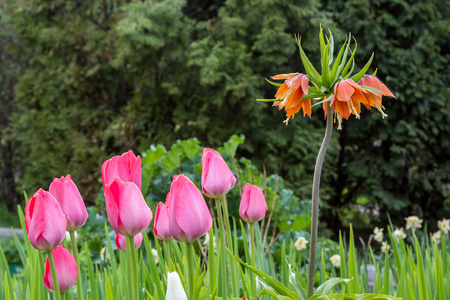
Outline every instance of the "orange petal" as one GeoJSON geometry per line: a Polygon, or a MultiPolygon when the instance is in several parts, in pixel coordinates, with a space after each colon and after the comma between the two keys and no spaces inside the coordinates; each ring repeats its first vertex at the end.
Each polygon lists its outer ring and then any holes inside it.
{"type": "Polygon", "coordinates": [[[307,76],[303,76],[301,82],[301,84],[302,90],[304,94],[308,94],[308,90],[309,78],[307,76]]]}
{"type": "Polygon", "coordinates": [[[289,73],[287,74],[280,74],[273,76],[270,77],[275,80],[283,79],[287,79],[300,73],[289,73]]]}
{"type": "Polygon", "coordinates": [[[385,96],[390,96],[394,98],[396,98],[393,94],[386,86],[386,85],[383,84],[382,86],[382,90],[385,96]]]}
{"type": "Polygon", "coordinates": [[[298,74],[286,80],[286,82],[285,82],[289,88],[294,89],[298,89],[301,83],[301,80],[303,76],[302,74],[298,74]]]}
{"type": "Polygon", "coordinates": [[[340,101],[336,101],[336,103],[334,104],[336,107],[336,112],[341,114],[347,120],[350,115],[351,114],[348,107],[348,104],[340,101]]]}
{"type": "Polygon", "coordinates": [[[311,116],[311,99],[306,100],[300,101],[302,102],[303,116],[308,115],[310,118],[311,116]]]}
{"type": "Polygon", "coordinates": [[[275,93],[275,98],[283,98],[284,95],[289,89],[286,83],[283,83],[278,89],[276,95],[275,93]]]}
{"type": "Polygon", "coordinates": [[[354,92],[354,88],[349,84],[345,81],[342,81],[336,84],[336,91],[335,95],[337,99],[338,100],[344,102],[345,102],[349,101],[350,98],[354,92]]]}

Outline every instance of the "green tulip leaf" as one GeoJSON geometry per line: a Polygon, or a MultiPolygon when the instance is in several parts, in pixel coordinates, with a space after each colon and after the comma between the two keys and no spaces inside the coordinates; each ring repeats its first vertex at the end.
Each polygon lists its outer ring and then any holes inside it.
{"type": "Polygon", "coordinates": [[[275,290],[279,295],[284,296],[290,297],[292,299],[297,299],[297,295],[289,290],[286,286],[281,283],[277,282],[275,279],[261,271],[250,265],[241,260],[238,256],[237,258],[227,247],[227,250],[231,256],[233,258],[242,265],[246,267],[252,271],[256,274],[275,290]]]}

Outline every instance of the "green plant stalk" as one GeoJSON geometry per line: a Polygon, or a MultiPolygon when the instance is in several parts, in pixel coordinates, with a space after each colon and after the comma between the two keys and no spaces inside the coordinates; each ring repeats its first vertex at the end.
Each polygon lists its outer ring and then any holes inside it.
{"type": "Polygon", "coordinates": [[[133,276],[133,284],[135,299],[139,299],[139,292],[137,274],[138,272],[137,267],[137,263],[136,250],[134,241],[134,237],[131,237],[130,239],[131,251],[132,266],[133,276]]]}
{"type": "Polygon", "coordinates": [[[66,296],[65,292],[61,294],[61,296],[62,300],[66,300],[66,298],[65,294],[66,296]]]}
{"type": "MultiPolygon", "coordinates": [[[[224,298],[222,299],[227,299],[228,293],[226,270],[226,262],[225,239],[225,233],[223,223],[223,218],[221,208],[221,199],[217,199],[216,202],[217,213],[217,217],[219,225],[220,245],[221,267],[222,274],[218,274],[221,278],[221,280],[219,286],[219,295],[217,296],[221,296],[224,298]]],[[[212,276],[216,276],[213,273],[212,276]]]]}
{"type": "MultiPolygon", "coordinates": [[[[226,196],[223,196],[222,200],[222,206],[224,218],[224,223],[226,235],[226,242],[228,247],[233,253],[234,255],[234,250],[232,237],[231,232],[231,226],[229,221],[228,208],[226,196]]],[[[237,276],[234,276],[237,274],[236,270],[236,266],[234,261],[230,260],[230,270],[231,268],[230,277],[232,290],[232,294],[235,295],[239,293],[239,284],[237,276]]]]}
{"type": "MultiPolygon", "coordinates": [[[[254,223],[250,223],[250,234],[251,252],[251,256],[252,266],[256,268],[256,259],[255,242],[254,223]]],[[[253,272],[251,272],[252,276],[251,280],[252,292],[254,296],[254,299],[257,299],[256,280],[256,274],[253,272]]]]}
{"type": "MultiPolygon", "coordinates": [[[[72,250],[74,258],[79,269],[81,270],[81,266],[79,261],[78,250],[75,233],[74,231],[69,231],[72,249],[72,250]]],[[[82,286],[81,273],[80,271],[77,277],[77,293],[78,299],[83,300],[84,298],[84,296],[82,286]]]]}
{"type": "Polygon", "coordinates": [[[49,261],[51,269],[52,276],[53,280],[54,288],[55,299],[58,300],[62,299],[61,298],[61,296],[58,283],[56,271],[55,264],[53,256],[52,251],[49,251],[48,254],[49,261]]]}
{"type": "Polygon", "coordinates": [[[307,299],[313,295],[314,285],[315,265],[316,257],[317,235],[318,228],[319,206],[319,202],[320,180],[323,162],[331,138],[333,126],[333,121],[332,108],[329,102],[327,104],[327,112],[326,129],[323,141],[317,157],[315,168],[313,181],[312,196],[311,223],[310,254],[309,252],[309,264],[307,282],[307,299]]]}
{"type": "Polygon", "coordinates": [[[135,296],[135,284],[134,277],[135,279],[134,272],[132,252],[132,245],[134,248],[134,237],[128,237],[127,235],[126,240],[126,249],[127,263],[128,283],[128,296],[130,300],[133,300],[135,296]]]}
{"type": "Polygon", "coordinates": [[[187,244],[187,248],[188,252],[187,251],[188,259],[187,257],[188,263],[188,280],[187,278],[188,284],[188,292],[189,296],[188,299],[190,300],[194,300],[194,288],[195,290],[194,281],[195,270],[194,263],[194,250],[193,245],[194,244],[191,243],[187,244]]]}

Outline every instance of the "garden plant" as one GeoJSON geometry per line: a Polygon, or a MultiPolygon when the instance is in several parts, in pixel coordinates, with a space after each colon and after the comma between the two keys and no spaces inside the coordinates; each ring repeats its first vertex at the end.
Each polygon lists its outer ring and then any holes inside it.
{"type": "Polygon", "coordinates": [[[374,74],[367,74],[373,55],[360,71],[355,71],[356,40],[350,35],[336,53],[332,34],[327,35],[320,29],[320,69],[315,68],[302,48],[300,37],[296,39],[306,74],[292,73],[272,76],[272,80],[285,80],[282,84],[268,81],[277,87],[275,99],[260,99],[286,111],[286,124],[298,113],[311,116],[313,106],[322,106],[326,120],[325,133],[315,166],[311,201],[292,201],[279,176],[262,174],[246,159],[235,159],[236,148],[244,142],[244,137],[234,136],[218,150],[201,147],[196,139],[179,141],[168,151],[161,145],[153,146],[140,156],[130,151],[106,160],[101,167],[103,191],[98,202],[101,212],[86,208],[78,188],[70,175],[54,179],[47,191],[40,189],[28,200],[24,212],[19,206],[18,211],[24,235],[24,245],[15,234],[14,241],[23,267],[16,273],[11,273],[5,255],[0,247],[0,271],[3,282],[0,286],[0,298],[5,299],[150,299],[200,299],[319,299],[450,299],[450,272],[448,244],[450,221],[445,219],[439,222],[439,231],[430,236],[419,218],[412,216],[406,220],[406,233],[396,221],[386,228],[388,238],[384,240],[383,228],[376,228],[371,238],[358,249],[351,226],[348,239],[342,233],[337,244],[324,244],[318,235],[320,175],[335,122],[340,130],[344,121],[353,115],[358,119],[365,113],[361,108],[376,108],[385,118],[382,96],[396,97],[374,74]],[[88,244],[100,231],[106,245],[99,252],[88,244]],[[97,224],[96,231],[83,231],[83,226],[97,224]],[[101,218],[105,210],[108,222],[89,223],[101,218]],[[289,230],[303,232],[294,238],[288,234],[289,230]],[[298,211],[299,206],[306,207],[311,211],[298,211]],[[272,238],[267,239],[269,230],[273,232],[272,238]],[[309,248],[309,256],[302,253],[309,248]]]}

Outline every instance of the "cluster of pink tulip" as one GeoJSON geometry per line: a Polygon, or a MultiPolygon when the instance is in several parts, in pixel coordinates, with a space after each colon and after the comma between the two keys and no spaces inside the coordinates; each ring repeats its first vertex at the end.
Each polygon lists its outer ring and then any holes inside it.
{"type": "MultiPolygon", "coordinates": [[[[44,285],[48,290],[55,291],[55,295],[59,300],[59,293],[67,291],[77,282],[78,299],[83,299],[81,281],[78,277],[78,251],[74,231],[84,225],[88,216],[86,208],[79,191],[69,174],[65,177],[55,178],[49,189],[49,193],[40,188],[27,203],[25,210],[25,223],[31,245],[37,249],[48,253],[45,270],[44,285]],[[65,236],[67,230],[71,235],[73,256],[61,243],[65,236]]],[[[128,266],[132,278],[136,272],[134,250],[139,248],[143,239],[142,232],[149,228],[153,215],[141,192],[142,177],[141,172],[141,159],[130,151],[120,156],[116,156],[104,162],[101,171],[107,216],[110,224],[116,233],[115,243],[119,249],[133,256],[128,262],[133,266],[128,266]]],[[[188,249],[192,248],[192,243],[210,231],[213,222],[209,209],[201,192],[189,178],[181,174],[174,177],[164,205],[161,201],[156,208],[153,230],[157,238],[163,241],[177,240],[188,244],[188,249]]],[[[217,151],[205,148],[203,152],[201,182],[203,193],[208,197],[216,199],[223,197],[234,187],[236,179],[224,160],[217,151]]],[[[246,183],[239,208],[240,217],[245,221],[252,224],[264,218],[267,208],[263,193],[259,187],[246,183]]],[[[192,283],[188,283],[189,300],[193,299],[192,283]]],[[[130,294],[130,299],[138,299],[138,292],[134,289],[130,294]]],[[[194,280],[190,269],[188,281],[194,280]]],[[[129,285],[134,285],[136,281],[131,281],[129,285]]]]}

